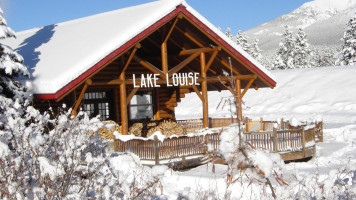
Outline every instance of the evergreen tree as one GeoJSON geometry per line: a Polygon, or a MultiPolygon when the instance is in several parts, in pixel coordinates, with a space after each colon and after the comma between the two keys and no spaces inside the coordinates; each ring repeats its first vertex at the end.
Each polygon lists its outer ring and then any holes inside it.
{"type": "Polygon", "coordinates": [[[250,55],[256,59],[256,60],[260,61],[262,57],[261,55],[262,49],[261,51],[258,45],[259,40],[257,39],[255,39],[249,51],[250,51],[250,55]]]}
{"type": "Polygon", "coordinates": [[[294,62],[295,68],[309,68],[313,66],[312,61],[312,59],[310,47],[307,41],[307,37],[304,31],[300,28],[299,28],[295,39],[295,43],[294,62]]]}
{"type": "Polygon", "coordinates": [[[235,37],[236,43],[245,51],[250,54],[251,54],[250,50],[250,46],[252,46],[248,43],[248,39],[245,33],[240,31],[240,29],[235,37]]]}
{"type": "Polygon", "coordinates": [[[295,41],[292,35],[292,32],[290,31],[288,26],[286,24],[285,28],[281,41],[279,44],[279,48],[277,52],[277,57],[274,63],[273,68],[274,69],[294,69],[295,67],[294,63],[295,47],[295,41]]]}
{"type": "Polygon", "coordinates": [[[340,65],[340,60],[338,59],[338,55],[341,50],[334,47],[327,46],[323,46],[318,49],[314,49],[313,51],[313,55],[311,55],[315,58],[313,60],[314,62],[316,67],[325,67],[329,66],[340,65]]]}
{"type": "Polygon", "coordinates": [[[343,39],[344,43],[342,47],[342,54],[341,63],[345,65],[356,65],[356,14],[354,17],[350,18],[347,24],[346,29],[344,33],[343,39]]]}
{"type": "Polygon", "coordinates": [[[233,35],[231,33],[231,29],[229,28],[227,28],[225,34],[228,38],[232,39],[233,37],[233,35]]]}
{"type": "MultiPolygon", "coordinates": [[[[23,81],[24,76],[29,77],[29,73],[27,69],[23,64],[23,60],[22,56],[15,52],[8,46],[4,45],[0,43],[0,95],[6,96],[6,97],[15,99],[18,98],[21,100],[28,97],[27,89],[24,85],[26,84],[23,81]]],[[[15,33],[12,29],[8,27],[5,19],[3,16],[3,12],[0,7],[0,39],[11,37],[15,37],[15,33]]]]}

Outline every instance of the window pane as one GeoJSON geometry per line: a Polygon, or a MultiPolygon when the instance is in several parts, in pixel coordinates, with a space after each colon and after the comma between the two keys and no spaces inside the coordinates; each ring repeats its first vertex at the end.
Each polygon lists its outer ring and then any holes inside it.
{"type": "Polygon", "coordinates": [[[152,96],[149,94],[145,94],[141,95],[133,95],[135,96],[131,99],[130,104],[133,105],[151,104],[152,104],[152,96]]]}
{"type": "Polygon", "coordinates": [[[144,106],[131,106],[130,109],[130,119],[150,119],[154,116],[153,115],[152,105],[148,105],[144,106]]]}

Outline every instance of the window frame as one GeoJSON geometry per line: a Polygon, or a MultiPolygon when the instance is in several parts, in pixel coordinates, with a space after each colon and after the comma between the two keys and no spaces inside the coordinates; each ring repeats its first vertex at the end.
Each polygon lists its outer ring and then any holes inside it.
{"type": "Polygon", "coordinates": [[[128,105],[128,117],[130,121],[138,121],[149,120],[153,120],[155,115],[155,113],[154,115],[156,107],[155,100],[154,91],[152,90],[140,90],[136,92],[136,93],[131,99],[128,105]],[[133,118],[131,111],[131,108],[135,107],[137,108],[141,106],[147,106],[151,107],[151,114],[150,118],[133,118]],[[138,95],[145,95],[149,93],[151,102],[147,104],[132,104],[132,100],[138,95]]]}

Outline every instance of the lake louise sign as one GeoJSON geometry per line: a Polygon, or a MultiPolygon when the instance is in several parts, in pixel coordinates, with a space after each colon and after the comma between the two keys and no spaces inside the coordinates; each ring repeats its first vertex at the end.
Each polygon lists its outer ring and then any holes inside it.
{"type": "MultiPolygon", "coordinates": [[[[174,73],[170,78],[167,73],[166,76],[166,87],[181,86],[196,85],[200,85],[197,81],[199,73],[196,73],[190,72],[188,73],[174,73]]],[[[136,83],[136,76],[137,75],[133,74],[133,80],[134,88],[141,88],[156,87],[160,87],[162,86],[156,83],[159,79],[160,74],[141,74],[140,84],[138,86],[136,83]]]]}

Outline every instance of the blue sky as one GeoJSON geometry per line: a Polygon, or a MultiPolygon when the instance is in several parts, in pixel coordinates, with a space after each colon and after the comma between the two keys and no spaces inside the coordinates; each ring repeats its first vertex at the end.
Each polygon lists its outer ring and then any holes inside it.
{"type": "MultiPolygon", "coordinates": [[[[9,26],[16,31],[19,31],[66,21],[121,8],[153,1],[154,0],[0,0],[0,5],[5,12],[5,16],[9,26]]],[[[224,32],[228,26],[234,35],[239,30],[247,30],[265,22],[272,20],[283,14],[286,14],[302,5],[302,4],[312,0],[186,0],[190,5],[216,26],[221,27],[224,32]]]]}

